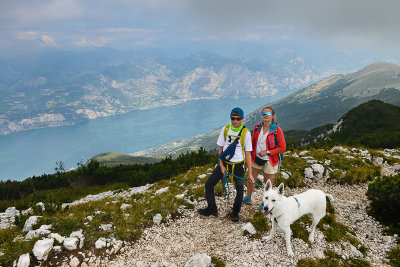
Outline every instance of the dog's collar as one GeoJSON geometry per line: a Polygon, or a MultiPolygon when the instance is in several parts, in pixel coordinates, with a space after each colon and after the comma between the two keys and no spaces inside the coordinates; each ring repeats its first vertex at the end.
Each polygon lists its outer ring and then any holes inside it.
{"type": "MultiPolygon", "coordinates": [[[[297,198],[293,196],[292,196],[296,201],[298,205],[299,208],[300,206],[300,204],[297,198]]],[[[273,220],[276,222],[274,223],[278,223],[277,217],[274,217],[273,220]]],[[[270,212],[269,210],[269,214],[272,215],[271,211],[275,208],[273,207],[271,210],[270,212]]],[[[285,196],[288,197],[290,196],[285,196]]]]}

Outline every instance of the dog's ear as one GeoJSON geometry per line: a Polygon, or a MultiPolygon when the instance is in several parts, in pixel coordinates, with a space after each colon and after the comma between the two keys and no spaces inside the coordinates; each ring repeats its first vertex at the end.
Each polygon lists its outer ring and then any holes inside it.
{"type": "Polygon", "coordinates": [[[282,182],[278,187],[278,191],[280,195],[283,195],[284,191],[284,185],[282,182]]]}
{"type": "Polygon", "coordinates": [[[265,191],[267,191],[271,189],[272,189],[272,184],[270,180],[268,179],[266,183],[265,184],[265,191]]]}

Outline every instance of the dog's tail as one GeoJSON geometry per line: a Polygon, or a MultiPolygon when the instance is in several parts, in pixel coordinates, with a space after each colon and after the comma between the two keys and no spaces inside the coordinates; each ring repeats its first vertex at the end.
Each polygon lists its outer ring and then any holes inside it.
{"type": "Polygon", "coordinates": [[[326,197],[328,197],[329,201],[332,202],[334,201],[334,199],[332,195],[330,194],[325,193],[326,197]]]}

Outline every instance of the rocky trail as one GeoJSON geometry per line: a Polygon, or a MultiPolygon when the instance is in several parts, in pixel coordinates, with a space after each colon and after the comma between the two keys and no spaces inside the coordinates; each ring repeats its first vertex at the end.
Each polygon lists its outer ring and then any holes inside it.
{"type": "Polygon", "coordinates": [[[206,254],[217,258],[225,262],[226,266],[295,266],[299,259],[323,257],[323,250],[332,250],[343,257],[360,257],[368,261],[374,266],[387,266],[386,252],[396,246],[396,236],[385,236],[381,225],[371,217],[367,215],[366,209],[368,205],[366,194],[368,184],[350,186],[346,185],[332,185],[312,184],[302,189],[286,189],[285,194],[290,195],[302,192],[309,188],[317,188],[333,195],[335,199],[333,203],[338,221],[348,226],[355,233],[358,240],[369,249],[366,257],[356,248],[347,242],[330,243],[326,242],[322,232],[317,229],[314,244],[310,245],[300,239],[292,237],[292,246],[295,256],[291,257],[287,256],[283,233],[278,232],[270,242],[245,236],[242,227],[251,219],[261,201],[262,190],[256,190],[251,204],[244,205],[240,214],[240,220],[237,224],[230,220],[229,214],[233,204],[234,194],[232,194],[230,200],[225,200],[221,197],[217,197],[217,204],[219,208],[219,217],[203,217],[197,214],[196,209],[207,205],[205,200],[200,201],[193,210],[181,208],[182,217],[176,220],[171,220],[147,229],[140,240],[125,250],[108,264],[108,266],[184,266],[194,254],[206,254]]]}

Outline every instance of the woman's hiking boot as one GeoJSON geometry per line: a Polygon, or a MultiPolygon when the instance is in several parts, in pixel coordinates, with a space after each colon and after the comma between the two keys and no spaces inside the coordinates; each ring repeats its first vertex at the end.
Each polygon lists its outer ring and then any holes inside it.
{"type": "Polygon", "coordinates": [[[218,213],[217,208],[212,209],[208,207],[207,208],[199,209],[198,208],[198,213],[203,216],[208,216],[212,215],[214,216],[218,216],[218,213]]]}
{"type": "Polygon", "coordinates": [[[242,203],[250,203],[251,201],[251,196],[248,196],[247,193],[243,199],[242,203]]]}

